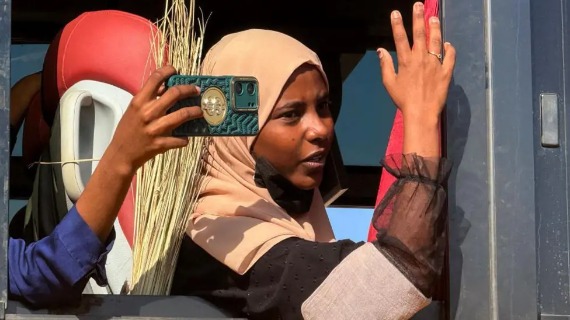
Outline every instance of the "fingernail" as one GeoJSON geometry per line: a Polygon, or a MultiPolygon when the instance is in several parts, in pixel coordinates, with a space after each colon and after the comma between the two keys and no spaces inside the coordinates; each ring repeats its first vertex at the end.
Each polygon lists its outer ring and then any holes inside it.
{"type": "Polygon", "coordinates": [[[439,18],[434,16],[430,18],[429,21],[430,23],[434,24],[439,22],[439,18]]]}
{"type": "Polygon", "coordinates": [[[382,50],[383,49],[379,48],[376,50],[378,55],[379,59],[382,59],[382,50]]]}
{"type": "Polygon", "coordinates": [[[423,3],[420,2],[416,2],[414,6],[414,9],[416,13],[419,13],[423,8],[423,3]]]}
{"type": "Polygon", "coordinates": [[[196,87],[198,94],[202,93],[201,92],[201,88],[197,86],[196,87]]]}
{"type": "Polygon", "coordinates": [[[391,15],[391,16],[393,19],[397,19],[401,17],[401,16],[400,12],[396,10],[397,11],[393,11],[391,15]]]}

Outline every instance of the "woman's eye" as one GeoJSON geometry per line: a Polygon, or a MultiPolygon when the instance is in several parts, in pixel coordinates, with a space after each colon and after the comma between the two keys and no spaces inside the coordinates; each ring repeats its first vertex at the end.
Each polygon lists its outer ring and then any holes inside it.
{"type": "Polygon", "coordinates": [[[323,101],[325,102],[321,102],[318,106],[318,110],[321,112],[329,112],[330,106],[331,106],[331,102],[329,101],[323,101]]]}
{"type": "Polygon", "coordinates": [[[288,111],[284,113],[281,114],[282,119],[283,118],[290,119],[298,118],[299,117],[299,113],[297,111],[291,110],[293,111],[288,111]]]}

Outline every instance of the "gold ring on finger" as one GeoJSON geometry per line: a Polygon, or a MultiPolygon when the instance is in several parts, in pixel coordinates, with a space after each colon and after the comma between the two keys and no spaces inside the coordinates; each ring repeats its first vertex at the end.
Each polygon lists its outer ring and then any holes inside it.
{"type": "Polygon", "coordinates": [[[442,59],[442,54],[429,51],[428,50],[428,54],[435,56],[439,60],[441,61],[442,59]]]}

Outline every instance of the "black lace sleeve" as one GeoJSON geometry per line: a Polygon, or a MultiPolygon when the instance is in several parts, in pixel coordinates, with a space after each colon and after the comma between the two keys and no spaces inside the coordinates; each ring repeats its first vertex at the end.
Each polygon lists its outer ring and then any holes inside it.
{"type": "Polygon", "coordinates": [[[377,231],[378,246],[381,252],[427,297],[431,297],[434,282],[440,274],[442,269],[445,245],[446,214],[443,210],[446,194],[443,185],[447,178],[451,169],[451,163],[445,158],[424,158],[415,154],[389,156],[383,162],[384,168],[398,179],[391,187],[374,212],[373,224],[377,231]],[[379,215],[391,213],[389,226],[384,228],[377,225],[379,215]]]}

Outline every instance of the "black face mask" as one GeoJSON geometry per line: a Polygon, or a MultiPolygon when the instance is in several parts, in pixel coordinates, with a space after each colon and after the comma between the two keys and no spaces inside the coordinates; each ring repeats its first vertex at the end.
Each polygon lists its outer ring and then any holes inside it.
{"type": "Polygon", "coordinates": [[[308,212],[311,206],[314,193],[314,189],[308,190],[299,189],[280,174],[277,171],[265,158],[256,158],[256,165],[255,169],[254,180],[257,186],[262,188],[266,188],[274,201],[290,215],[298,215],[308,212]]]}

